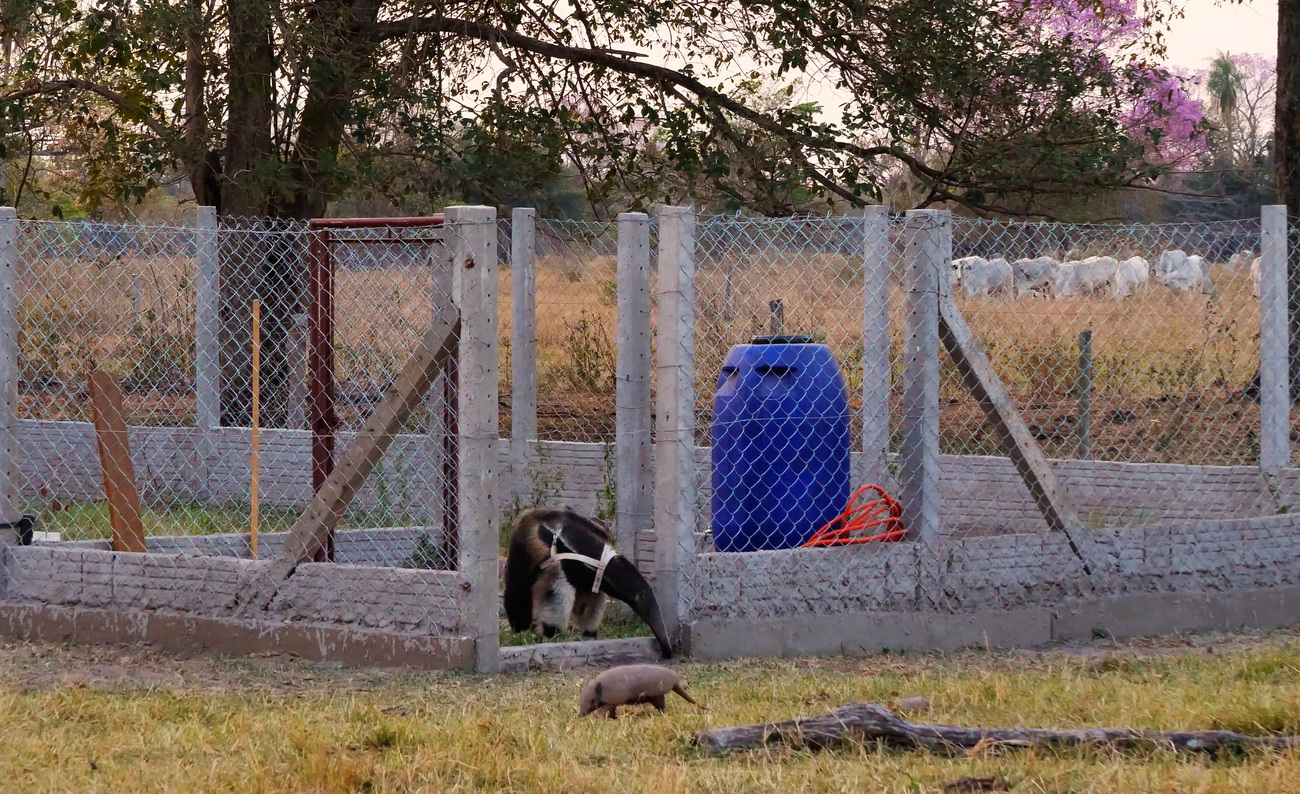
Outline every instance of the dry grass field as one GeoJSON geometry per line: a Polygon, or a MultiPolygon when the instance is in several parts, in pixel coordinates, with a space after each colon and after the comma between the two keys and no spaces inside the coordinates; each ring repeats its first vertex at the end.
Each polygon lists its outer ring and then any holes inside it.
{"type": "MultiPolygon", "coordinates": [[[[1092,455],[1102,460],[1247,465],[1256,459],[1257,407],[1242,394],[1258,365],[1258,307],[1247,272],[1212,267],[1213,293],[1177,295],[1154,283],[1121,302],[1100,296],[1059,299],[958,299],[1050,456],[1074,456],[1079,332],[1090,329],[1094,354],[1092,455]]],[[[21,274],[21,368],[26,416],[87,419],[81,374],[92,365],[106,366],[124,377],[133,422],[172,425],[192,422],[193,259],[156,256],[125,259],[54,257],[29,261],[21,274]]],[[[769,301],[782,300],[785,332],[808,333],[836,351],[853,396],[862,382],[862,278],[854,258],[839,255],[770,253],[699,261],[695,334],[699,440],[707,444],[713,380],[729,347],[770,329],[769,301]]],[[[614,259],[574,244],[539,257],[537,278],[540,436],[552,440],[612,441],[617,296],[614,259]]],[[[399,367],[429,316],[434,287],[424,267],[394,267],[369,270],[340,269],[336,282],[337,372],[344,424],[354,424],[399,367]]],[[[977,410],[945,361],[942,439],[945,452],[992,453],[996,450],[977,410]]],[[[503,268],[499,286],[501,432],[509,431],[511,273],[503,268]]],[[[903,297],[896,273],[888,288],[893,309],[891,367],[898,407],[903,297]]]]}
{"type": "Polygon", "coordinates": [[[1208,757],[1149,751],[987,749],[953,757],[861,745],[820,752],[780,749],[717,759],[692,749],[686,741],[694,730],[820,713],[854,699],[891,705],[904,696],[927,696],[933,709],[915,719],[946,723],[1067,727],[1098,725],[1155,728],[1227,728],[1255,734],[1300,733],[1300,634],[1284,632],[1085,646],[1041,652],[991,653],[974,650],[948,655],[690,664],[682,667],[690,688],[710,709],[702,713],[673,698],[665,716],[641,706],[615,721],[577,717],[577,693],[590,671],[485,677],[340,670],[280,658],[234,661],[176,660],[133,648],[79,648],[13,643],[0,645],[0,774],[11,791],[467,792],[488,791],[645,792],[943,792],[943,785],[966,777],[993,778],[998,790],[1041,792],[1284,792],[1300,790],[1300,752],[1266,752],[1208,757]]]}

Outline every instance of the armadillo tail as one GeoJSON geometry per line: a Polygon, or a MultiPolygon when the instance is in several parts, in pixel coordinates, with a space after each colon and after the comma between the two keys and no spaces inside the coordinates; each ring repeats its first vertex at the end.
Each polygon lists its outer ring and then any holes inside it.
{"type": "Polygon", "coordinates": [[[705,708],[691,697],[680,683],[677,683],[672,690],[688,702],[701,708],[705,708]]]}

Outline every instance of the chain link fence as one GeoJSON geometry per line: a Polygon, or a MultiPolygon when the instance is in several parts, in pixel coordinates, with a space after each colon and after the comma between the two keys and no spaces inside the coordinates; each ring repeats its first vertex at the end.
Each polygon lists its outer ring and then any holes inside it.
{"type": "MultiPolygon", "coordinates": [[[[258,563],[273,555],[320,485],[321,427],[335,434],[335,458],[376,409],[439,310],[467,294],[483,302],[459,347],[477,357],[472,371],[461,361],[437,379],[353,500],[336,536],[335,573],[314,572],[315,591],[274,590],[283,615],[446,635],[475,633],[463,586],[497,562],[498,528],[527,504],[576,503],[608,519],[624,489],[672,488],[625,509],[641,521],[627,551],[681,607],[683,617],[787,617],[960,604],[966,584],[947,574],[953,541],[1052,534],[990,423],[940,343],[937,294],[949,293],[1023,420],[1093,531],[1275,514],[1278,506],[1260,482],[1260,221],[1126,226],[996,222],[923,214],[893,219],[874,208],[861,217],[763,219],[672,215],[670,274],[652,275],[649,380],[655,392],[655,429],[655,456],[672,449],[681,466],[652,461],[614,475],[616,429],[630,407],[616,400],[619,332],[618,223],[537,219],[528,239],[514,221],[363,224],[235,220],[181,228],[20,221],[16,246],[18,503],[62,549],[104,550],[113,534],[96,445],[88,372],[107,369],[121,383],[148,550],[170,555],[212,592],[234,593],[252,573],[197,561],[252,559],[253,301],[258,301],[258,563]],[[849,548],[799,548],[842,515],[856,489],[873,483],[902,504],[860,520],[859,536],[905,529],[908,536],[849,548]],[[458,464],[468,454],[510,462],[499,493],[464,493],[458,464]],[[531,383],[515,383],[520,321],[534,324],[531,383]],[[695,530],[687,537],[663,537],[678,522],[695,530]],[[495,268],[456,270],[477,256],[495,268]],[[522,416],[536,431],[515,433],[522,416]]],[[[651,272],[659,269],[662,216],[650,224],[651,272]]]]}
{"type": "MultiPolygon", "coordinates": [[[[1085,521],[1095,529],[1181,518],[1261,514],[1259,494],[1243,490],[1240,480],[1254,475],[1239,468],[1258,465],[1260,419],[1255,378],[1259,368],[1259,298],[1252,292],[1251,264],[1260,251],[1258,220],[1190,225],[1077,226],[956,220],[954,228],[952,290],[957,303],[1046,457],[1070,463],[1065,470],[1085,521]]],[[[954,457],[944,477],[954,483],[954,502],[946,512],[946,523],[955,532],[1005,533],[1008,528],[1041,529],[1043,521],[997,483],[1003,463],[997,437],[947,359],[941,367],[940,451],[954,457]]]]}
{"type": "Polygon", "coordinates": [[[606,443],[614,441],[617,283],[616,277],[617,223],[539,219],[536,228],[537,410],[538,440],[606,443]]]}
{"type": "Polygon", "coordinates": [[[170,565],[169,584],[135,577],[158,590],[140,603],[243,617],[269,612],[274,617],[445,635],[472,634],[464,609],[457,519],[484,510],[486,500],[460,508],[454,484],[458,443],[456,374],[440,376],[353,499],[334,536],[331,571],[300,567],[289,585],[276,581],[269,566],[314,493],[312,411],[323,385],[312,380],[311,312],[327,296],[334,344],[318,344],[316,353],[327,352],[335,459],[375,409],[423,338],[437,307],[452,303],[451,268],[444,225],[314,229],[296,221],[234,220],[217,224],[183,228],[20,221],[16,224],[17,426],[15,476],[17,508],[36,519],[35,549],[16,551],[6,565],[19,582],[37,574],[29,555],[107,552],[117,530],[105,496],[88,374],[97,369],[113,374],[120,387],[148,565],[170,565]],[[257,397],[257,535],[253,536],[254,393],[257,397]],[[254,336],[260,361],[254,390],[254,336]],[[323,267],[333,279],[316,284],[323,267]]]}

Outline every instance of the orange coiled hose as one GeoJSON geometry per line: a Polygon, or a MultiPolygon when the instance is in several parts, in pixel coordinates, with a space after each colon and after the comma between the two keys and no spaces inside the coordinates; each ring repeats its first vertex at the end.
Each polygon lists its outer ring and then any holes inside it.
{"type": "Polygon", "coordinates": [[[879,485],[866,485],[855,491],[842,513],[815,532],[803,547],[835,546],[871,542],[889,542],[901,540],[907,534],[901,519],[901,504],[886,493],[879,485]],[[876,492],[879,496],[858,504],[859,498],[870,490],[876,492]],[[885,531],[867,536],[856,534],[884,527],[885,531]]]}

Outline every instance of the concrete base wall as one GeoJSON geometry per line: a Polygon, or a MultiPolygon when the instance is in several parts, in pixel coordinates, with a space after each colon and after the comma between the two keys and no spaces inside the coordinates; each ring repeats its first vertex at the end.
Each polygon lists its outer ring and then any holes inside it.
{"type": "Polygon", "coordinates": [[[960,539],[929,547],[911,543],[868,544],[849,547],[700,555],[684,586],[690,617],[697,620],[745,621],[861,613],[924,612],[957,613],[1053,606],[1067,599],[1114,593],[1232,592],[1240,589],[1300,585],[1300,513],[1277,516],[1217,521],[1178,522],[1094,532],[1108,558],[1112,579],[1103,583],[1088,577],[1062,534],[1032,533],[960,539]]]}
{"type": "Polygon", "coordinates": [[[1106,578],[1088,577],[1062,535],[1033,533],[955,540],[931,548],[909,543],[701,556],[686,584],[690,610],[685,640],[692,655],[703,658],[761,655],[847,654],[909,649],[949,650],[966,646],[1021,647],[1104,634],[1122,637],[1300,623],[1300,514],[1261,518],[1170,523],[1095,532],[1108,561],[1106,578]]]}
{"type": "Polygon", "coordinates": [[[265,622],[158,612],[120,612],[112,610],[45,606],[22,606],[0,603],[0,636],[35,641],[92,644],[147,644],[181,656],[202,653],[235,656],[272,653],[293,654],[311,661],[340,663],[351,666],[398,667],[435,670],[474,669],[474,642],[473,638],[417,636],[330,626],[290,624],[269,624],[265,622]]]}
{"type": "Polygon", "coordinates": [[[187,614],[205,618],[250,620],[266,624],[305,624],[379,630],[426,636],[456,636],[468,633],[463,603],[465,579],[456,572],[308,563],[297,566],[292,575],[280,581],[275,561],[209,556],[122,553],[92,549],[8,546],[4,549],[3,572],[0,576],[0,603],[18,606],[54,606],[78,609],[104,609],[120,615],[155,613],[187,614]]]}
{"type": "Polygon", "coordinates": [[[694,659],[704,661],[753,656],[860,655],[889,651],[957,650],[965,647],[1030,648],[1056,642],[1104,636],[1121,638],[1253,628],[1268,629],[1300,623],[1300,586],[1252,588],[1213,593],[1142,593],[1066,599],[1053,608],[990,609],[961,614],[919,613],[866,613],[757,620],[696,620],[684,625],[685,648],[694,659]]]}

